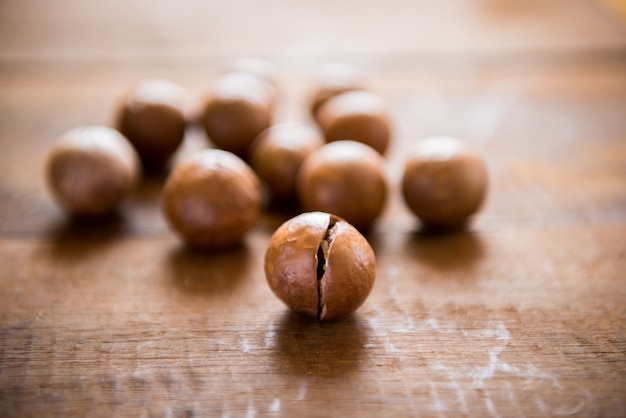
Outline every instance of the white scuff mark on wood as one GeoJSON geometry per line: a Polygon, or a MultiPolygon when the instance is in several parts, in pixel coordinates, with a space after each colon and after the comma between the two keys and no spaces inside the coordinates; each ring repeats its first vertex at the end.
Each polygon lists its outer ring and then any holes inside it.
{"type": "Polygon", "coordinates": [[[246,414],[246,418],[254,418],[256,415],[256,409],[254,405],[254,400],[251,394],[248,397],[248,402],[246,414]]]}
{"type": "Polygon", "coordinates": [[[512,386],[510,382],[506,381],[505,383],[504,381],[504,386],[506,387],[509,400],[513,406],[516,411],[518,411],[517,417],[518,416],[524,418],[525,416],[522,411],[522,409],[516,397],[512,386]]]}
{"type": "Polygon", "coordinates": [[[432,406],[433,410],[441,417],[445,416],[444,413],[447,409],[445,404],[442,402],[435,384],[430,382],[430,394],[433,401],[432,406]]]}
{"type": "Polygon", "coordinates": [[[265,348],[273,348],[275,345],[276,339],[276,335],[275,326],[273,322],[270,322],[268,326],[268,330],[265,334],[265,348]]]}
{"type": "Polygon", "coordinates": [[[279,398],[275,398],[269,408],[270,412],[275,413],[280,412],[281,406],[281,401],[279,398]]]}
{"type": "Polygon", "coordinates": [[[545,404],[545,403],[541,397],[537,396],[535,399],[535,403],[543,415],[544,416],[548,416],[548,409],[545,404]]]}
{"type": "Polygon", "coordinates": [[[308,392],[308,390],[309,382],[306,380],[304,380],[300,386],[298,392],[297,400],[300,401],[305,399],[308,392]]]}
{"type": "Polygon", "coordinates": [[[485,399],[485,405],[489,413],[492,418],[500,418],[500,416],[497,411],[489,394],[485,390],[485,396],[484,401],[485,399]]]}
{"type": "Polygon", "coordinates": [[[241,347],[243,352],[245,353],[249,353],[251,352],[253,347],[247,339],[243,337],[241,337],[241,347]]]}

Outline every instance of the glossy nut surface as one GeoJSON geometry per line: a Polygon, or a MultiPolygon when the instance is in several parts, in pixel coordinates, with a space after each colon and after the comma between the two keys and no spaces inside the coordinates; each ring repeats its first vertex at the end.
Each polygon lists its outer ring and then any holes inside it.
{"type": "Polygon", "coordinates": [[[359,229],[366,228],[378,217],[384,206],[387,193],[387,185],[384,172],[384,160],[378,152],[366,145],[352,141],[338,141],[326,145],[310,154],[303,163],[298,176],[297,189],[300,202],[305,211],[322,211],[332,213],[343,218],[359,229]]]}
{"type": "Polygon", "coordinates": [[[337,95],[326,102],[318,111],[318,119],[320,126],[324,132],[326,141],[330,142],[342,140],[351,140],[363,143],[370,146],[383,155],[387,149],[391,139],[391,124],[388,107],[385,101],[379,95],[366,91],[353,91],[337,95]]]}
{"type": "Polygon", "coordinates": [[[255,223],[260,213],[261,199],[259,180],[249,166],[239,158],[226,151],[212,149],[198,152],[176,166],[164,186],[161,199],[162,210],[171,224],[188,244],[195,246],[217,248],[233,245],[241,241],[244,235],[255,223]]]}
{"type": "Polygon", "coordinates": [[[290,309],[326,320],[334,319],[350,314],[359,308],[367,298],[374,284],[376,275],[376,262],[374,252],[364,237],[351,225],[338,217],[322,212],[309,212],[296,216],[279,227],[272,236],[266,252],[264,267],[267,281],[274,294],[286,304],[290,309]]]}
{"type": "Polygon", "coordinates": [[[139,159],[136,152],[124,136],[110,128],[102,126],[86,126],[71,130],[60,137],[47,157],[46,172],[48,186],[58,203],[69,213],[81,217],[90,217],[102,215],[113,210],[120,200],[132,189],[139,177],[139,159]]]}
{"type": "Polygon", "coordinates": [[[426,225],[445,228],[462,226],[468,218],[480,208],[487,192],[488,178],[486,166],[482,157],[474,151],[465,143],[455,138],[447,137],[433,137],[420,142],[411,150],[406,161],[402,181],[403,196],[408,206],[426,225]]]}
{"type": "Polygon", "coordinates": [[[273,96],[274,87],[267,81],[255,75],[238,72],[233,72],[223,75],[217,80],[212,93],[205,105],[202,120],[204,127],[209,138],[217,147],[235,154],[241,157],[246,157],[250,146],[259,134],[270,126],[272,118],[273,96]]]}
{"type": "Polygon", "coordinates": [[[325,144],[320,132],[316,129],[310,126],[297,123],[287,123],[272,126],[259,135],[253,144],[250,150],[249,160],[252,167],[258,175],[267,185],[275,198],[283,199],[295,197],[296,179],[302,163],[308,155],[325,144]]]}
{"type": "Polygon", "coordinates": [[[159,165],[165,162],[178,148],[183,141],[186,123],[185,112],[190,102],[188,93],[180,86],[167,80],[157,79],[148,79],[138,83],[127,93],[120,106],[117,118],[117,126],[121,133],[125,135],[135,148],[144,162],[159,165]]]}

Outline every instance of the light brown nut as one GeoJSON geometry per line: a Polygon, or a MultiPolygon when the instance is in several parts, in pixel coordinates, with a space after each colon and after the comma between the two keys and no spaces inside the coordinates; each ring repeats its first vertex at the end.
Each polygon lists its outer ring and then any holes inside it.
{"type": "Polygon", "coordinates": [[[283,199],[296,197],[296,180],[301,164],[310,153],[324,145],[324,141],[319,131],[311,126],[295,123],[286,123],[272,126],[260,134],[251,147],[249,157],[250,164],[260,178],[268,186],[274,198],[283,199]]]}
{"type": "Polygon", "coordinates": [[[387,185],[384,172],[384,160],[382,156],[369,146],[353,141],[338,141],[326,145],[310,154],[303,163],[298,176],[297,190],[300,202],[305,211],[322,211],[334,214],[341,217],[359,229],[367,228],[380,214],[385,204],[387,192],[387,185]]]}
{"type": "Polygon", "coordinates": [[[366,91],[351,91],[333,96],[317,112],[320,127],[324,132],[326,141],[330,142],[342,140],[351,140],[363,143],[372,147],[381,154],[385,153],[391,140],[391,122],[389,110],[385,101],[377,94],[366,91]]]}
{"type": "Polygon", "coordinates": [[[48,155],[46,173],[48,185],[57,202],[69,213],[81,217],[91,217],[103,215],[113,210],[121,199],[132,189],[139,177],[139,159],[136,152],[124,136],[110,128],[102,126],[86,126],[73,129],[61,136],[48,155]]]}
{"type": "Polygon", "coordinates": [[[232,72],[223,75],[218,79],[210,96],[205,105],[202,121],[209,139],[219,148],[233,153],[241,157],[246,157],[250,146],[256,137],[271,125],[274,96],[274,87],[267,81],[255,75],[238,72],[232,72]]]}
{"type": "Polygon", "coordinates": [[[433,137],[419,142],[409,153],[405,165],[402,181],[403,196],[408,206],[427,226],[453,228],[462,226],[470,216],[480,208],[487,192],[488,180],[486,165],[482,157],[473,150],[465,143],[455,138],[447,137],[433,137]]]}
{"type": "Polygon", "coordinates": [[[309,212],[294,217],[279,227],[272,236],[266,252],[264,266],[267,282],[272,290],[290,309],[326,320],[336,319],[356,311],[366,300],[374,284],[376,275],[376,262],[374,253],[367,241],[353,226],[336,216],[321,212],[309,212]]]}
{"type": "Polygon", "coordinates": [[[182,87],[170,81],[159,79],[148,79],[140,82],[131,88],[123,100],[119,108],[116,124],[121,133],[125,135],[137,150],[144,163],[156,165],[161,165],[176,151],[182,142],[184,137],[186,122],[185,114],[190,103],[190,96],[182,87]]]}
{"type": "Polygon", "coordinates": [[[230,246],[239,243],[247,231],[255,224],[261,210],[261,196],[258,178],[247,164],[235,155],[222,150],[209,149],[198,152],[175,166],[162,191],[161,206],[164,213],[171,224],[188,244],[195,246],[215,248],[230,246]]]}

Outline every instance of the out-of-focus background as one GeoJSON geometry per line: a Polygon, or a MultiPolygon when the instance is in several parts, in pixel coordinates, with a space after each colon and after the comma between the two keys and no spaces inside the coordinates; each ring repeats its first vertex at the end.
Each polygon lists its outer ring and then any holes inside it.
{"type": "MultiPolygon", "coordinates": [[[[626,3],[622,0],[468,0],[168,1],[1,0],[0,5],[0,416],[27,416],[622,416],[626,414],[626,89],[626,3]],[[204,255],[185,249],[166,224],[157,206],[164,178],[148,177],[122,205],[120,216],[101,225],[74,225],[51,200],[42,177],[45,156],[56,138],[68,129],[87,124],[111,124],[119,98],[135,80],[160,76],[184,85],[201,100],[220,73],[239,57],[263,58],[276,65],[281,94],[275,121],[311,121],[306,110],[314,68],[327,61],[342,61],[363,70],[369,86],[389,101],[394,117],[394,140],[387,155],[390,194],[384,214],[367,236],[378,256],[378,281],[367,303],[349,319],[325,325],[288,313],[264,284],[262,261],[269,236],[287,215],[266,211],[239,250],[204,255]],[[454,135],[469,142],[486,157],[491,178],[488,200],[468,231],[442,236],[419,233],[417,222],[403,203],[397,187],[407,145],[429,135],[454,135]]],[[[182,153],[211,145],[198,126],[188,129],[182,153]]]]}

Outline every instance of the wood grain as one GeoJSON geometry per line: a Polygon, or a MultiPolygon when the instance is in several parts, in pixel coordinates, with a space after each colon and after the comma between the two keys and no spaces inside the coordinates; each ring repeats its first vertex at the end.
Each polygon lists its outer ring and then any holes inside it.
{"type": "MultiPolygon", "coordinates": [[[[626,30],[619,16],[604,3],[494,0],[427,2],[397,0],[385,3],[344,1],[331,3],[255,2],[82,2],[66,0],[54,3],[6,1],[0,2],[0,337],[0,416],[222,416],[226,417],[283,416],[493,416],[626,416],[626,30]],[[308,120],[305,108],[313,65],[336,58],[359,66],[393,108],[395,140],[388,154],[389,199],[383,215],[367,236],[377,255],[378,279],[369,300],[353,317],[325,324],[288,312],[266,286],[262,265],[266,244],[274,229],[294,212],[267,210],[241,246],[227,252],[205,253],[186,249],[164,221],[157,207],[164,176],[148,175],[114,216],[97,225],[69,221],[47,194],[42,171],[45,155],[58,134],[81,124],[110,124],[117,100],[134,80],[148,76],[169,77],[201,96],[234,56],[259,55],[277,64],[282,92],[277,121],[308,120]],[[441,134],[461,136],[479,149],[488,160],[491,182],[487,203],[468,231],[441,235],[423,232],[398,195],[405,148],[422,137],[441,134]]],[[[189,128],[180,156],[210,145],[201,129],[189,128]]]]}

